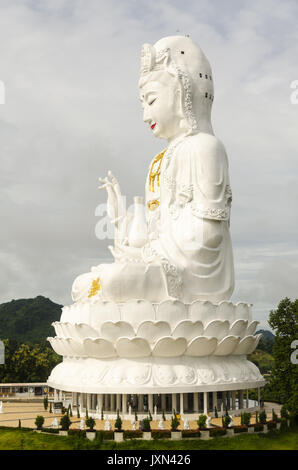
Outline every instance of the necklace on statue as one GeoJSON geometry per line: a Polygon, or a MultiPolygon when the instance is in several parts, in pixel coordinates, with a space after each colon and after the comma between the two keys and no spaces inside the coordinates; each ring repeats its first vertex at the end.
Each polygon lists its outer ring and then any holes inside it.
{"type": "Polygon", "coordinates": [[[153,161],[150,169],[149,178],[149,191],[155,192],[155,178],[157,181],[157,185],[160,186],[160,181],[159,181],[161,165],[163,157],[167,149],[164,150],[164,151],[157,155],[153,161]],[[158,164],[157,168],[155,170],[154,167],[158,164]]]}

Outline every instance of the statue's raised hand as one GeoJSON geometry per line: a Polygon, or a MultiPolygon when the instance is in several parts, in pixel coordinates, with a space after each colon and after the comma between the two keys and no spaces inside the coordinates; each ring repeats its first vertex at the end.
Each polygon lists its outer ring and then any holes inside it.
{"type": "Polygon", "coordinates": [[[99,189],[106,189],[107,191],[108,196],[107,203],[107,211],[108,215],[113,223],[118,217],[117,200],[117,196],[116,196],[113,184],[109,181],[107,177],[105,178],[101,178],[100,176],[99,180],[101,184],[101,186],[99,186],[99,189]]]}

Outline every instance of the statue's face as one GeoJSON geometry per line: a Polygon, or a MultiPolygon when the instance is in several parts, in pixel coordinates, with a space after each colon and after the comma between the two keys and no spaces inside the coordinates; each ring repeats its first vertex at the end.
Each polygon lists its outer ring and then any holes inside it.
{"type": "Polygon", "coordinates": [[[140,80],[140,97],[144,111],[143,116],[144,123],[147,123],[155,136],[170,141],[186,132],[179,126],[183,117],[181,107],[181,94],[179,86],[175,78],[165,71],[151,72],[150,76],[140,80]]]}

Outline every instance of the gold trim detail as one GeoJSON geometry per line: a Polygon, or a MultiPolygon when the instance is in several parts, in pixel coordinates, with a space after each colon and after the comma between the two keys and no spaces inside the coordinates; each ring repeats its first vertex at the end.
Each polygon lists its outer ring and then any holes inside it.
{"type": "Polygon", "coordinates": [[[150,211],[154,211],[155,210],[159,207],[160,203],[159,200],[155,199],[157,200],[152,200],[147,202],[147,206],[150,211]]]}
{"type": "Polygon", "coordinates": [[[155,179],[157,179],[157,184],[159,187],[160,183],[159,181],[161,165],[163,157],[167,149],[166,148],[163,152],[156,156],[152,163],[150,170],[149,177],[149,191],[150,191],[154,192],[155,190],[154,183],[155,185],[155,179]],[[157,163],[158,165],[156,169],[154,169],[154,167],[157,163]]]}
{"type": "Polygon", "coordinates": [[[96,295],[100,290],[101,288],[100,279],[98,276],[98,278],[92,281],[91,288],[90,287],[88,298],[90,298],[96,295]]]}

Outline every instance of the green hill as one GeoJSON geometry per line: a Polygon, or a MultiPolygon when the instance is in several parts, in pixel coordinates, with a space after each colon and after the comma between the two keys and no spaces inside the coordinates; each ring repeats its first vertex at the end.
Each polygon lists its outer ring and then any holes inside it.
{"type": "Polygon", "coordinates": [[[270,354],[271,355],[273,351],[273,346],[275,337],[273,333],[271,331],[267,330],[259,330],[254,334],[262,334],[262,337],[258,345],[258,350],[261,350],[270,354]]]}
{"type": "Polygon", "coordinates": [[[51,323],[60,319],[62,306],[53,302],[49,299],[42,296],[37,296],[36,298],[30,299],[25,299],[13,300],[6,303],[0,304],[0,339],[9,339],[27,343],[38,343],[46,341],[46,338],[55,334],[51,323]]]}

